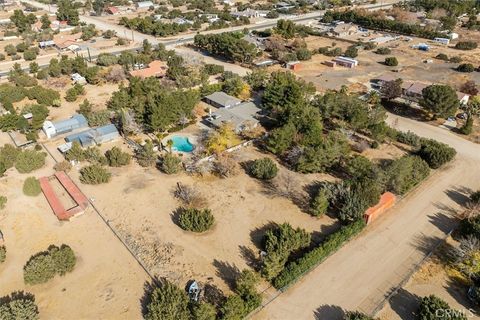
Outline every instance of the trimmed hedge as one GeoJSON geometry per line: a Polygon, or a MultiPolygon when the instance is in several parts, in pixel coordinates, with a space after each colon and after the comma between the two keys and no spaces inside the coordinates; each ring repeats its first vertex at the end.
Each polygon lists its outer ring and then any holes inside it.
{"type": "Polygon", "coordinates": [[[340,248],[347,242],[362,231],[366,225],[363,219],[342,227],[336,232],[328,236],[322,244],[307,253],[302,257],[297,260],[290,263],[282,271],[273,281],[274,288],[281,289],[295,282],[308,271],[323,261],[340,248]]]}

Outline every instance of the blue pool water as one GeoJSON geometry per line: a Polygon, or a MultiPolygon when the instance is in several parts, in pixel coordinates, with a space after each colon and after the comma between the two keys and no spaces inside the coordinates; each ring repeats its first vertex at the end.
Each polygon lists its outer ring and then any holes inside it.
{"type": "Polygon", "coordinates": [[[173,143],[172,149],[175,151],[186,152],[192,152],[194,149],[194,145],[190,143],[190,142],[187,137],[179,136],[175,136],[171,138],[171,139],[173,143]]]}

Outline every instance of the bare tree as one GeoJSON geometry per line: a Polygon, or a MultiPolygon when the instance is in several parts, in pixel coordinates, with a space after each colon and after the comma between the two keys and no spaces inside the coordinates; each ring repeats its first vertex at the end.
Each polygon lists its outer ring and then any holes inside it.
{"type": "Polygon", "coordinates": [[[225,178],[236,175],[239,171],[239,167],[238,164],[233,158],[230,154],[221,154],[217,156],[217,159],[214,164],[214,169],[216,174],[223,178],[225,178]]]}
{"type": "Polygon", "coordinates": [[[201,208],[206,206],[207,202],[198,189],[193,186],[189,186],[185,185],[180,182],[177,182],[177,185],[173,192],[174,197],[178,199],[182,202],[184,206],[197,208],[201,208]]]}

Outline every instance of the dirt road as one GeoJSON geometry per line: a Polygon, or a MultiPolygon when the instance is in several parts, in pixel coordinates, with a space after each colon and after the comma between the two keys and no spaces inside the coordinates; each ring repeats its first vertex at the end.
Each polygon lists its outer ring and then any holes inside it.
{"type": "Polygon", "coordinates": [[[255,315],[253,319],[311,319],[332,320],[341,319],[341,308],[348,310],[361,310],[370,314],[391,289],[398,285],[414,266],[421,261],[424,256],[455,224],[447,212],[456,208],[465,200],[469,189],[480,189],[480,172],[478,168],[480,161],[480,146],[456,136],[445,130],[407,119],[390,116],[389,121],[392,125],[403,131],[410,130],[422,136],[432,138],[447,143],[455,148],[458,154],[454,162],[434,173],[429,179],[400,202],[387,214],[377,221],[356,239],[352,241],[321,265],[255,315]]]}

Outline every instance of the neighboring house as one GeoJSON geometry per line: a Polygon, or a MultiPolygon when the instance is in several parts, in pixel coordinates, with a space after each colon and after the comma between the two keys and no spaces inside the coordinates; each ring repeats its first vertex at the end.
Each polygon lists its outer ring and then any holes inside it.
{"type": "Polygon", "coordinates": [[[88,124],[87,120],[83,115],[79,114],[75,114],[69,119],[53,122],[49,121],[45,121],[42,128],[43,131],[47,137],[47,138],[51,138],[60,134],[71,132],[77,129],[87,128],[88,124]]]}
{"type": "Polygon", "coordinates": [[[52,40],[49,40],[45,41],[40,41],[39,44],[39,48],[43,49],[51,47],[54,47],[55,46],[55,42],[52,40]]]}
{"type": "Polygon", "coordinates": [[[423,97],[423,92],[422,94],[423,89],[424,89],[430,85],[426,84],[417,82],[413,82],[405,91],[404,95],[406,99],[412,102],[416,102],[420,101],[423,97]]]}
{"type": "Polygon", "coordinates": [[[248,34],[241,38],[249,43],[253,44],[258,48],[262,50],[262,51],[265,50],[265,46],[264,44],[265,38],[263,38],[257,37],[251,34],[248,34]]]}
{"type": "Polygon", "coordinates": [[[207,19],[209,23],[213,23],[220,20],[220,19],[217,14],[202,14],[201,17],[203,17],[207,19]]]}
{"type": "Polygon", "coordinates": [[[186,24],[193,25],[194,23],[193,21],[183,18],[178,17],[178,18],[173,19],[172,23],[179,24],[177,25],[182,25],[186,24]]]}
{"type": "Polygon", "coordinates": [[[225,93],[220,91],[207,96],[204,98],[205,102],[215,107],[220,108],[230,108],[238,105],[242,103],[243,102],[239,99],[231,96],[225,93]]]}
{"type": "Polygon", "coordinates": [[[274,8],[278,10],[287,10],[295,8],[295,5],[285,2],[281,1],[283,2],[276,2],[278,3],[274,4],[274,8]]]}
{"type": "Polygon", "coordinates": [[[343,37],[358,33],[359,30],[357,26],[353,24],[347,23],[341,23],[339,24],[338,24],[334,27],[330,29],[331,36],[332,35],[338,37],[343,37]]]}
{"type": "Polygon", "coordinates": [[[117,139],[120,135],[116,127],[112,124],[107,125],[96,128],[92,128],[78,133],[70,135],[64,138],[67,143],[79,142],[82,147],[88,147],[96,144],[100,144],[105,143],[117,139]]]}
{"type": "Polygon", "coordinates": [[[229,108],[219,108],[204,119],[211,126],[217,128],[225,124],[231,124],[234,128],[235,132],[239,133],[245,130],[251,129],[256,127],[259,123],[257,117],[261,109],[256,106],[253,102],[245,102],[229,108]]]}
{"type": "Polygon", "coordinates": [[[65,50],[69,48],[70,46],[75,45],[76,47],[76,44],[81,37],[81,33],[78,33],[74,34],[69,34],[71,35],[65,34],[58,34],[54,36],[53,40],[55,44],[56,47],[61,50],[65,50]]]}
{"type": "Polygon", "coordinates": [[[250,18],[265,17],[268,13],[268,11],[253,10],[253,9],[248,8],[247,10],[241,11],[231,12],[231,15],[237,18],[244,17],[250,18]]]}
{"type": "Polygon", "coordinates": [[[120,13],[119,9],[117,7],[113,6],[110,6],[105,9],[105,12],[112,15],[116,15],[120,13]]]}
{"type": "Polygon", "coordinates": [[[375,89],[379,89],[388,82],[395,81],[397,78],[390,74],[384,74],[371,80],[372,84],[372,87],[375,89]]]}
{"type": "Polygon", "coordinates": [[[356,68],[354,67],[358,66],[358,60],[346,57],[341,56],[333,59],[331,60],[337,64],[338,65],[349,68],[356,68]]]}
{"type": "Polygon", "coordinates": [[[135,70],[130,71],[130,76],[135,77],[143,78],[154,77],[160,78],[165,76],[167,71],[167,65],[163,61],[155,60],[151,62],[150,62],[147,68],[146,68],[135,70]]]}
{"type": "Polygon", "coordinates": [[[151,1],[140,1],[142,2],[137,2],[135,5],[137,9],[149,9],[150,7],[154,6],[153,2],[151,1]]]}

